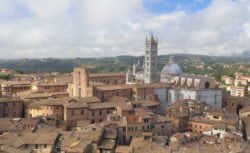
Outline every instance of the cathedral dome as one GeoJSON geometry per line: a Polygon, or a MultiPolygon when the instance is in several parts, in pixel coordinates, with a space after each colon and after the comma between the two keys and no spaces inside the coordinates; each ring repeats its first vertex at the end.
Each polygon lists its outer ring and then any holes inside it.
{"type": "Polygon", "coordinates": [[[183,73],[182,68],[177,64],[175,62],[173,58],[174,57],[170,57],[169,63],[164,66],[161,72],[163,74],[168,74],[179,75],[183,73]]]}

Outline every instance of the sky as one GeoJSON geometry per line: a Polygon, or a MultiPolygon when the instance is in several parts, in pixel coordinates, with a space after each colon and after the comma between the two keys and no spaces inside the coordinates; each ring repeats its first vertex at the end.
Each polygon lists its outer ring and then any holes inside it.
{"type": "Polygon", "coordinates": [[[185,53],[206,55],[225,56],[236,55],[250,50],[250,0],[0,0],[0,59],[11,58],[42,58],[53,57],[57,58],[96,57],[101,57],[125,55],[130,55],[139,56],[144,54],[145,37],[152,33],[159,38],[159,54],[185,53]]]}

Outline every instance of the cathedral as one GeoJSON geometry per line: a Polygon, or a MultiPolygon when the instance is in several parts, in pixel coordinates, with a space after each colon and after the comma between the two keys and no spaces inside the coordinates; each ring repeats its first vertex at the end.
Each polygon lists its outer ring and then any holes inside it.
{"type": "Polygon", "coordinates": [[[139,61],[133,65],[132,69],[129,68],[126,74],[126,84],[145,84],[156,83],[160,84],[163,83],[168,85],[168,87],[162,88],[156,88],[155,93],[160,101],[162,110],[163,110],[168,106],[177,101],[185,99],[191,99],[204,102],[208,105],[212,107],[220,108],[222,103],[222,91],[217,87],[216,82],[214,78],[203,75],[185,74],[180,66],[175,62],[174,57],[170,57],[169,61],[166,63],[161,72],[157,71],[158,42],[157,38],[152,35],[146,38],[145,49],[145,53],[144,62],[139,61]]]}
{"type": "Polygon", "coordinates": [[[126,82],[127,84],[146,83],[153,83],[158,81],[159,80],[159,76],[157,71],[157,67],[158,45],[158,40],[151,34],[152,35],[146,38],[145,49],[145,56],[144,63],[142,63],[138,60],[137,64],[134,64],[132,70],[129,68],[126,74],[126,82]]]}
{"type": "Polygon", "coordinates": [[[200,89],[205,89],[216,88],[215,79],[207,76],[205,75],[201,75],[187,74],[183,73],[183,71],[181,67],[176,63],[173,56],[171,56],[168,63],[164,66],[160,74],[160,82],[164,82],[172,85],[173,86],[177,86],[181,88],[186,88],[191,89],[189,88],[200,89]]]}

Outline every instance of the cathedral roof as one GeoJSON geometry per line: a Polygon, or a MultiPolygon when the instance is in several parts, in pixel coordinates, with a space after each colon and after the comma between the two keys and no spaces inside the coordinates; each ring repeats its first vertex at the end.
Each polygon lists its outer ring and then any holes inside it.
{"type": "Polygon", "coordinates": [[[157,42],[157,38],[153,36],[153,34],[152,34],[148,36],[147,36],[146,40],[149,42],[157,42]]]}
{"type": "Polygon", "coordinates": [[[179,75],[183,73],[182,68],[176,63],[175,62],[173,57],[170,57],[169,63],[164,66],[161,72],[163,74],[170,74],[179,75]]]}

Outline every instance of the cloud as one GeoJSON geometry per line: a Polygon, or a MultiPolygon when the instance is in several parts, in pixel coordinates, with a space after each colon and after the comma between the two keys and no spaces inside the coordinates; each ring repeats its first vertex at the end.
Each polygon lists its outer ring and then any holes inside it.
{"type": "Polygon", "coordinates": [[[166,54],[169,50],[171,53],[178,52],[184,52],[201,54],[218,55],[228,55],[240,53],[244,50],[248,50],[249,46],[246,42],[250,40],[246,35],[245,27],[244,25],[250,21],[249,14],[249,9],[245,7],[250,2],[242,1],[214,0],[208,7],[194,14],[190,14],[179,12],[170,13],[160,16],[166,16],[166,18],[161,18],[161,20],[156,23],[162,23],[156,29],[158,34],[160,38],[163,38],[161,46],[161,52],[166,54]],[[172,16],[171,18],[168,16],[172,16]]]}
{"type": "Polygon", "coordinates": [[[247,0],[214,0],[204,9],[191,13],[181,9],[170,12],[160,13],[149,11],[146,7],[147,2],[160,4],[160,0],[65,0],[24,0],[12,0],[10,1],[0,0],[0,58],[24,58],[28,57],[32,58],[49,57],[95,57],[125,55],[143,55],[145,37],[151,30],[159,39],[159,54],[178,53],[192,53],[214,55],[225,55],[238,54],[250,48],[250,2],[247,0]]]}

